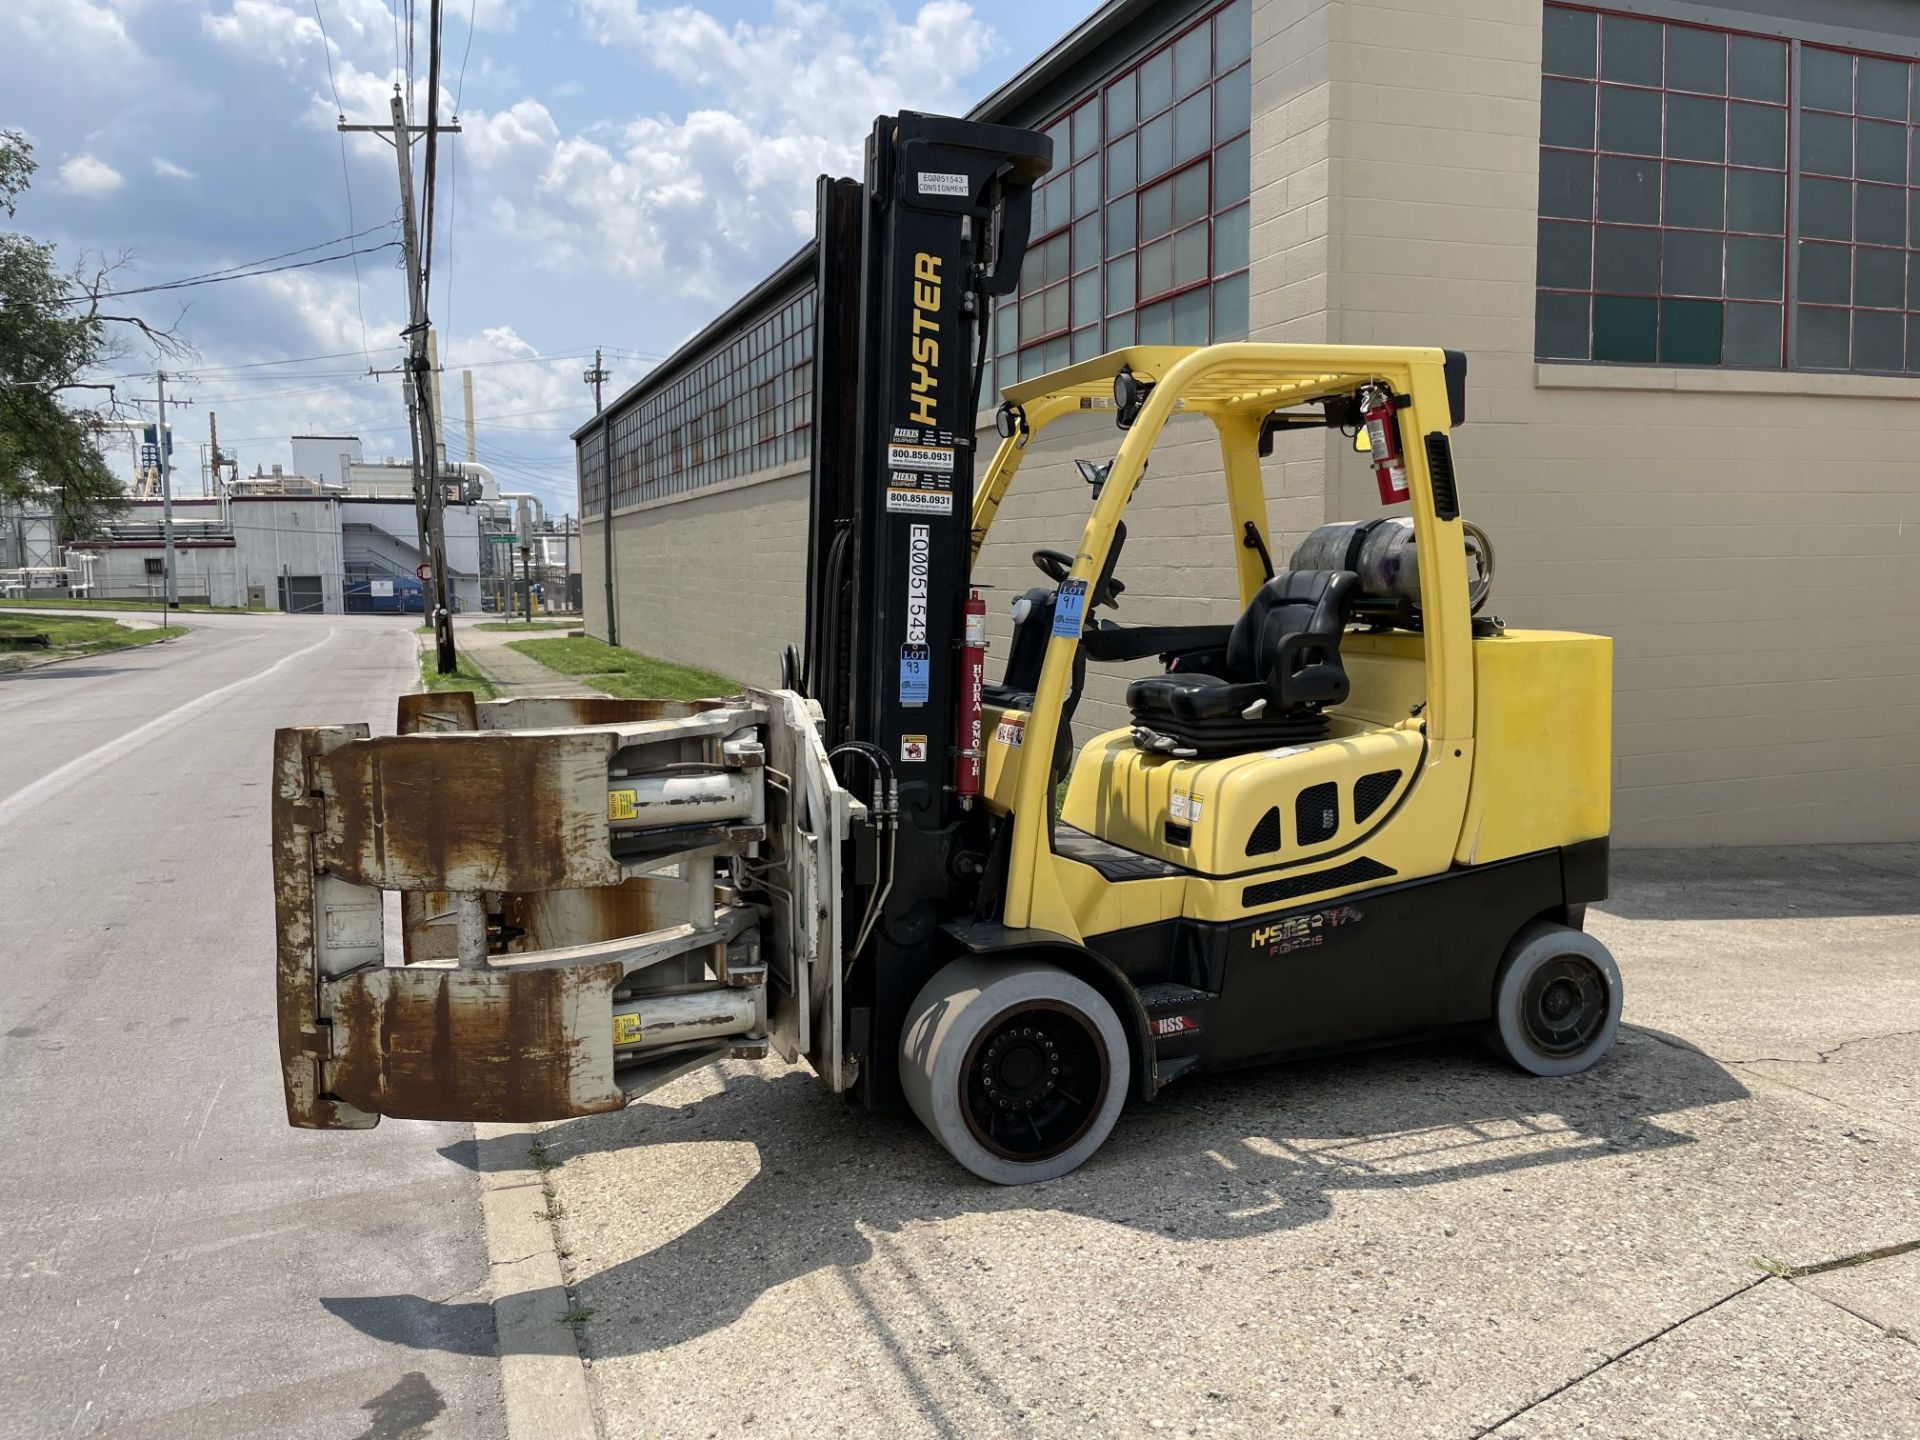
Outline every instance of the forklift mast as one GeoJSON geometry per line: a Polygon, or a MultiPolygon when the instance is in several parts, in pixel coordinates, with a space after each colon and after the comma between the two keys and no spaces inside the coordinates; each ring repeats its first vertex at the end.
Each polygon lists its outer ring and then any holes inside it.
{"type": "Polygon", "coordinates": [[[891,1104],[898,1092],[894,1039],[913,996],[937,966],[937,928],[984,858],[962,838],[969,814],[953,783],[959,759],[963,607],[968,596],[975,433],[992,299],[1014,291],[1027,245],[1033,185],[1051,168],[1051,141],[1020,129],[907,112],[878,120],[866,145],[865,184],[823,177],[819,187],[809,568],[802,685],[822,706],[827,747],[870,746],[897,783],[898,813],[885,860],[886,898],[869,948],[847,982],[848,1049],[861,1056],[860,1095],[868,1106],[891,1104]]]}

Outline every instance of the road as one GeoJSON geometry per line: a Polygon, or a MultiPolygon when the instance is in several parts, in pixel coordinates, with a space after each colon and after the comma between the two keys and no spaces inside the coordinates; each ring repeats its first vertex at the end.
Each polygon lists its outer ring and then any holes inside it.
{"type": "Polygon", "coordinates": [[[270,739],[279,725],[365,719],[390,732],[396,696],[415,682],[413,619],[194,615],[187,640],[0,677],[0,1238],[0,1437],[382,1437],[504,1434],[470,1127],[391,1124],[363,1133],[299,1133],[284,1123],[273,1022],[274,927],[268,850],[270,739]],[[451,1302],[366,1326],[340,1319],[397,1292],[451,1302]]]}

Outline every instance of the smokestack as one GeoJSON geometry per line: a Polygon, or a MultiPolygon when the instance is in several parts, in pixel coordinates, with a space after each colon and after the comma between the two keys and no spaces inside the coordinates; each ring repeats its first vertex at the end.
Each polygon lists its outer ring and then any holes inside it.
{"type": "Polygon", "coordinates": [[[462,375],[466,449],[466,460],[470,463],[477,463],[477,450],[474,419],[473,396],[473,380],[470,370],[463,370],[462,375]]]}
{"type": "Polygon", "coordinates": [[[428,357],[432,381],[430,396],[434,434],[441,453],[430,460],[437,473],[449,451],[443,421],[441,370],[437,348],[437,335],[430,329],[427,336],[428,357]]]}

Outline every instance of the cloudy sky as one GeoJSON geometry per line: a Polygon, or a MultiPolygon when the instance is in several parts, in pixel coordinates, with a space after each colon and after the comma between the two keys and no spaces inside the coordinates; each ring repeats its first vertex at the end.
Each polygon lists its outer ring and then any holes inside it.
{"type": "MultiPolygon", "coordinates": [[[[540,490],[562,511],[574,508],[569,431],[592,412],[581,374],[595,345],[606,347],[616,393],[794,250],[810,234],[814,176],[856,172],[860,143],[876,114],[907,107],[961,114],[1094,8],[1095,0],[818,0],[717,0],[701,5],[650,6],[639,0],[445,0],[442,113],[457,110],[465,133],[442,142],[431,308],[444,366],[451,453],[461,458],[459,368],[474,368],[479,454],[512,487],[540,490]]],[[[398,210],[392,149],[371,136],[338,136],[335,119],[385,120],[393,82],[406,71],[406,0],[0,0],[0,125],[29,135],[41,170],[14,223],[77,261],[83,251],[134,256],[118,285],[150,285],[284,254],[392,222],[398,210]]],[[[174,420],[178,443],[204,436],[209,409],[245,471],[285,459],[289,433],[359,433],[370,456],[405,453],[404,407],[395,381],[363,373],[396,359],[405,303],[395,248],[344,261],[118,301],[158,324],[174,323],[196,351],[169,392],[195,402],[174,420]]],[[[413,92],[424,119],[427,0],[420,0],[413,92]]],[[[116,367],[128,375],[154,363],[139,351],[116,367]]],[[[122,398],[150,392],[150,381],[128,378],[122,398]]]]}

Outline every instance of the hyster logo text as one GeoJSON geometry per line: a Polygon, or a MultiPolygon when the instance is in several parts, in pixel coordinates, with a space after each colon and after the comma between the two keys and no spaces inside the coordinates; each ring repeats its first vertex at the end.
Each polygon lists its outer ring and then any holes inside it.
{"type": "Polygon", "coordinates": [[[940,257],[921,251],[915,255],[911,333],[911,393],[910,418],[917,424],[927,427],[936,426],[936,368],[939,363],[939,309],[941,301],[940,257]]]}

